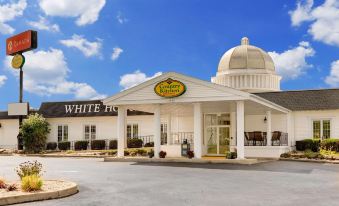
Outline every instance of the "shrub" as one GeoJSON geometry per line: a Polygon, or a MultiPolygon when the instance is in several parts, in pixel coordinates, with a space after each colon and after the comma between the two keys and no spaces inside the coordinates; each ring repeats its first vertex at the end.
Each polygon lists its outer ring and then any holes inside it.
{"type": "Polygon", "coordinates": [[[160,159],[161,158],[165,158],[167,154],[165,151],[160,151],[159,154],[160,159]]]}
{"type": "Polygon", "coordinates": [[[35,175],[30,175],[22,178],[21,183],[21,187],[23,191],[28,192],[41,190],[42,184],[43,186],[43,182],[42,180],[39,176],[35,175]]]}
{"type": "Polygon", "coordinates": [[[104,140],[92,140],[91,143],[91,149],[94,150],[104,150],[106,147],[106,141],[104,140]]]}
{"type": "Polygon", "coordinates": [[[279,156],[282,158],[290,158],[291,156],[292,155],[288,152],[284,153],[283,153],[279,156]]]}
{"type": "Polygon", "coordinates": [[[134,138],[128,138],[127,141],[127,147],[130,148],[141,148],[143,145],[143,141],[142,139],[134,138]]]}
{"type": "Polygon", "coordinates": [[[58,149],[61,150],[70,150],[71,144],[69,141],[60,141],[62,142],[58,142],[58,149]]]}
{"type": "Polygon", "coordinates": [[[187,151],[187,156],[190,160],[191,159],[194,157],[194,152],[192,151],[187,151]]]}
{"type": "Polygon", "coordinates": [[[137,149],[136,152],[138,155],[143,156],[147,155],[147,150],[143,149],[137,149]]]}
{"type": "Polygon", "coordinates": [[[16,167],[16,172],[17,174],[20,178],[21,179],[26,176],[28,176],[35,175],[39,177],[42,176],[42,164],[37,161],[32,162],[28,161],[27,162],[21,163],[17,169],[16,167]]]}
{"type": "Polygon", "coordinates": [[[308,150],[305,151],[304,156],[309,159],[324,159],[324,155],[323,155],[318,152],[313,152],[313,151],[308,149],[308,150]]]}
{"type": "Polygon", "coordinates": [[[6,191],[8,192],[11,191],[16,191],[17,189],[17,185],[15,183],[7,185],[6,191]]]}
{"type": "Polygon", "coordinates": [[[58,146],[56,142],[48,142],[46,146],[46,149],[49,150],[56,150],[57,146],[58,146]]]}
{"type": "Polygon", "coordinates": [[[117,140],[110,140],[109,143],[109,149],[117,149],[117,140]]]}
{"type": "Polygon", "coordinates": [[[321,145],[321,149],[329,151],[332,151],[339,152],[339,139],[335,139],[329,138],[331,139],[326,139],[322,141],[320,145],[321,145]]]}
{"type": "Polygon", "coordinates": [[[237,153],[235,152],[227,152],[226,155],[226,159],[236,159],[237,157],[237,153]]]}
{"type": "Polygon", "coordinates": [[[0,179],[0,189],[6,189],[7,188],[7,184],[6,184],[4,179],[0,179]]]}
{"type": "Polygon", "coordinates": [[[130,154],[130,152],[126,150],[124,150],[124,156],[129,156],[130,154]]]}
{"type": "Polygon", "coordinates": [[[154,150],[152,148],[148,153],[149,158],[153,158],[154,156],[154,150]]]}
{"type": "Polygon", "coordinates": [[[154,147],[154,142],[149,142],[145,144],[144,147],[154,147]]]}
{"type": "Polygon", "coordinates": [[[300,151],[310,150],[314,152],[319,152],[320,148],[320,139],[303,139],[305,140],[297,141],[296,142],[296,148],[299,152],[300,151]]]}
{"type": "Polygon", "coordinates": [[[38,153],[44,150],[46,145],[47,136],[50,131],[49,126],[49,124],[43,116],[38,114],[32,114],[34,115],[29,115],[27,119],[24,121],[20,130],[20,131],[22,135],[24,147],[25,151],[31,153],[38,153]]]}
{"type": "Polygon", "coordinates": [[[80,141],[75,141],[74,145],[74,149],[77,150],[87,150],[88,146],[88,143],[90,143],[86,140],[78,140],[80,141]]]}

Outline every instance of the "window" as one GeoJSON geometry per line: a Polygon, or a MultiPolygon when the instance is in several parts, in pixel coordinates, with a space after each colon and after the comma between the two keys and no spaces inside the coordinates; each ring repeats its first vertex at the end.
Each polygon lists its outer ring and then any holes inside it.
{"type": "Polygon", "coordinates": [[[330,138],[331,134],[331,121],[329,120],[313,120],[313,138],[322,138],[322,139],[326,138],[330,138]]]}
{"type": "Polygon", "coordinates": [[[67,141],[68,139],[68,125],[58,125],[57,130],[58,141],[60,142],[61,141],[67,141]]]}
{"type": "Polygon", "coordinates": [[[92,140],[96,139],[96,125],[85,125],[84,128],[84,139],[87,140],[91,139],[92,140]]]}
{"type": "Polygon", "coordinates": [[[138,128],[138,124],[127,124],[127,138],[137,138],[139,135],[138,128]]]}
{"type": "Polygon", "coordinates": [[[167,123],[161,123],[161,145],[163,145],[167,144],[167,123]]]}

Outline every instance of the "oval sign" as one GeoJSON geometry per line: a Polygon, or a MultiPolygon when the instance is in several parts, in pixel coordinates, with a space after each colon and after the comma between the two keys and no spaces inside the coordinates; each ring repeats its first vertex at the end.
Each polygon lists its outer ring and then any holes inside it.
{"type": "Polygon", "coordinates": [[[23,55],[19,54],[15,54],[13,58],[11,64],[13,68],[17,69],[21,68],[24,64],[25,63],[25,59],[23,55]]]}
{"type": "Polygon", "coordinates": [[[169,78],[166,80],[162,81],[157,84],[156,85],[154,88],[155,93],[160,96],[163,97],[171,98],[172,97],[177,97],[185,93],[186,89],[186,85],[181,82],[177,80],[174,80],[170,78],[169,78]]]}

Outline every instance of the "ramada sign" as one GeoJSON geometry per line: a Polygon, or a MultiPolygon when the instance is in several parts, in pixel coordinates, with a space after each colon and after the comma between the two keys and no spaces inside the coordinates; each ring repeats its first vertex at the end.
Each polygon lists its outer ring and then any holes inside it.
{"type": "Polygon", "coordinates": [[[29,30],[19,34],[6,39],[6,54],[9,55],[14,55],[18,53],[21,53],[37,48],[37,32],[35,31],[29,30]]]}

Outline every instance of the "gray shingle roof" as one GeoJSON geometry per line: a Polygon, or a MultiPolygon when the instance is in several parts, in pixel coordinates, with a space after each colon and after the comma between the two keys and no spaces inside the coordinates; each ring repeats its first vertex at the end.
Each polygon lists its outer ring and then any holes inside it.
{"type": "Polygon", "coordinates": [[[258,96],[284,107],[293,111],[314,110],[326,110],[339,109],[339,89],[321,89],[319,90],[311,90],[289,91],[257,93],[254,94],[258,96]]]}

